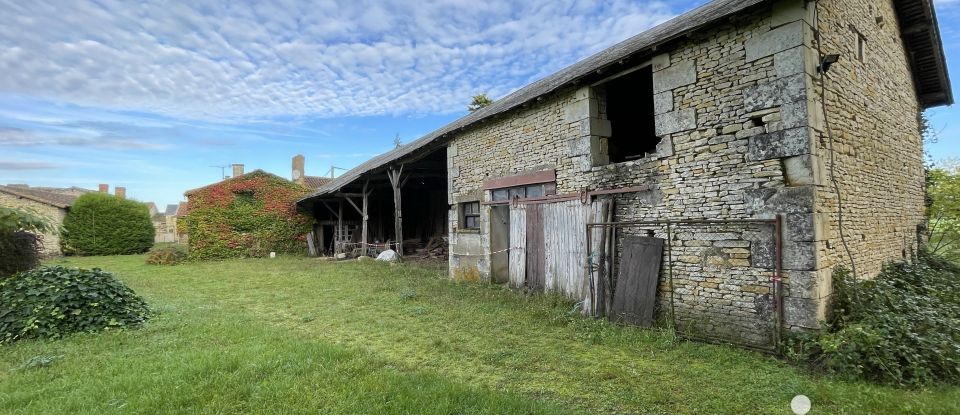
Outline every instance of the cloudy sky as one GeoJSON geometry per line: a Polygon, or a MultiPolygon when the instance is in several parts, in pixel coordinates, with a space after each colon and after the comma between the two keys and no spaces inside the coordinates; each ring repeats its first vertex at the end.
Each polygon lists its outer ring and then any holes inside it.
{"type": "MultiPolygon", "coordinates": [[[[183,191],[218,180],[222,171],[216,167],[237,162],[287,176],[292,155],[305,154],[308,174],[324,175],[331,166],[350,167],[391,147],[396,134],[406,143],[463,115],[471,95],[483,91],[496,98],[706,1],[700,0],[629,1],[567,1],[545,0],[516,2],[467,0],[270,2],[154,1],[129,2],[108,0],[55,2],[0,0],[0,128],[0,182],[96,188],[97,183],[126,186],[130,196],[160,205],[181,200],[183,191]]],[[[942,140],[932,148],[936,158],[960,156],[960,111],[939,108],[931,114],[942,140]]],[[[960,55],[960,0],[938,1],[948,60],[960,55]]],[[[960,67],[954,65],[951,72],[960,78],[960,67]]]]}

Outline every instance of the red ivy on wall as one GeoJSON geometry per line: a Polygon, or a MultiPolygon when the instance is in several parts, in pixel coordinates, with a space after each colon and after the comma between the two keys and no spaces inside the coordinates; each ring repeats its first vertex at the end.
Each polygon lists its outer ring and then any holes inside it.
{"type": "Polygon", "coordinates": [[[260,170],[256,171],[189,192],[188,197],[187,216],[181,222],[189,236],[190,256],[196,259],[207,259],[241,257],[257,257],[266,255],[271,251],[287,253],[304,253],[306,249],[306,235],[310,230],[313,219],[296,208],[295,201],[310,193],[308,188],[260,170]]]}

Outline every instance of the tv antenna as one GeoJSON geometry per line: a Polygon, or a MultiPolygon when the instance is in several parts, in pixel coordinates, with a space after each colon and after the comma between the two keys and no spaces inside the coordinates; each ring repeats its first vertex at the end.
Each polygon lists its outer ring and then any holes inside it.
{"type": "Polygon", "coordinates": [[[226,179],[227,177],[225,173],[226,169],[231,166],[227,165],[219,166],[221,165],[217,165],[215,166],[210,166],[208,167],[216,168],[220,168],[221,170],[221,175],[222,179],[226,179]]]}
{"type": "Polygon", "coordinates": [[[344,170],[344,171],[349,170],[344,168],[333,166],[331,166],[328,172],[328,174],[331,179],[335,177],[334,176],[335,169],[344,170]]]}

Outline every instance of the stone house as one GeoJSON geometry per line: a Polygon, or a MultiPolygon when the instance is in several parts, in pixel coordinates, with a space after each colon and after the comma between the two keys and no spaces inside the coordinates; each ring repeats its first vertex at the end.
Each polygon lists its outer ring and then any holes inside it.
{"type": "Polygon", "coordinates": [[[184,192],[188,202],[169,206],[166,216],[171,223],[168,228],[175,233],[180,242],[189,244],[191,251],[205,258],[223,258],[237,256],[260,256],[273,250],[286,253],[307,251],[311,219],[292,206],[294,201],[314,189],[308,186],[308,176],[302,175],[303,157],[294,160],[291,180],[258,169],[245,173],[243,164],[232,164],[232,176],[221,181],[184,192]]]}
{"type": "MultiPolygon", "coordinates": [[[[15,184],[11,185],[0,186],[0,206],[32,210],[49,219],[58,229],[62,224],[63,220],[75,199],[82,194],[92,191],[75,187],[66,188],[33,187],[23,184],[15,184]]],[[[43,233],[43,254],[49,256],[57,256],[61,254],[59,233],[54,232],[43,233]]]]}
{"type": "MultiPolygon", "coordinates": [[[[153,225],[155,229],[155,243],[177,243],[181,242],[177,230],[177,221],[180,204],[168,204],[163,212],[158,212],[154,205],[151,216],[153,225]]],[[[154,203],[148,202],[148,208],[154,203]]]]}
{"type": "Polygon", "coordinates": [[[411,234],[410,228],[443,236],[448,243],[450,276],[563,292],[591,308],[599,305],[596,251],[585,246],[610,246],[612,265],[621,263],[626,240],[633,234],[651,235],[670,244],[662,259],[656,298],[658,314],[676,313],[675,321],[747,345],[768,345],[782,329],[817,327],[828,311],[832,271],[837,265],[855,266],[859,277],[874,276],[884,261],[908,259],[918,249],[918,228],[923,224],[923,161],[919,114],[926,108],[954,103],[932,0],[716,0],[612,47],[523,88],[420,139],[360,164],[298,203],[340,234],[349,226],[365,246],[374,237],[407,243],[427,236],[411,234]],[[585,233],[587,223],[620,223],[607,245],[599,244],[602,232],[585,233]],[[721,230],[705,221],[729,221],[721,230]],[[439,218],[448,224],[439,229],[431,224],[439,218]]]}

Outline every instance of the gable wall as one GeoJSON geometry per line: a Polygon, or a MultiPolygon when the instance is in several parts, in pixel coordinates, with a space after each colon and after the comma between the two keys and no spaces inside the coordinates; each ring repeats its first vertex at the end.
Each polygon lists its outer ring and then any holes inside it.
{"type": "MultiPolygon", "coordinates": [[[[860,276],[869,278],[876,275],[885,261],[909,258],[917,250],[917,226],[923,222],[924,181],[922,140],[918,118],[919,105],[912,81],[912,75],[891,0],[833,0],[820,2],[820,29],[823,35],[823,53],[840,53],[840,59],[829,71],[825,85],[828,118],[833,134],[835,173],[843,203],[843,230],[860,276]],[[856,37],[851,25],[867,38],[864,61],[857,60],[856,37]]],[[[823,214],[828,234],[827,243],[819,248],[820,265],[825,268],[850,263],[839,236],[836,192],[829,180],[818,186],[817,210],[823,214]]],[[[830,174],[830,139],[821,123],[815,143],[817,152],[821,153],[826,174],[830,174]]],[[[818,82],[812,92],[817,96],[821,96],[818,82]]]]}

